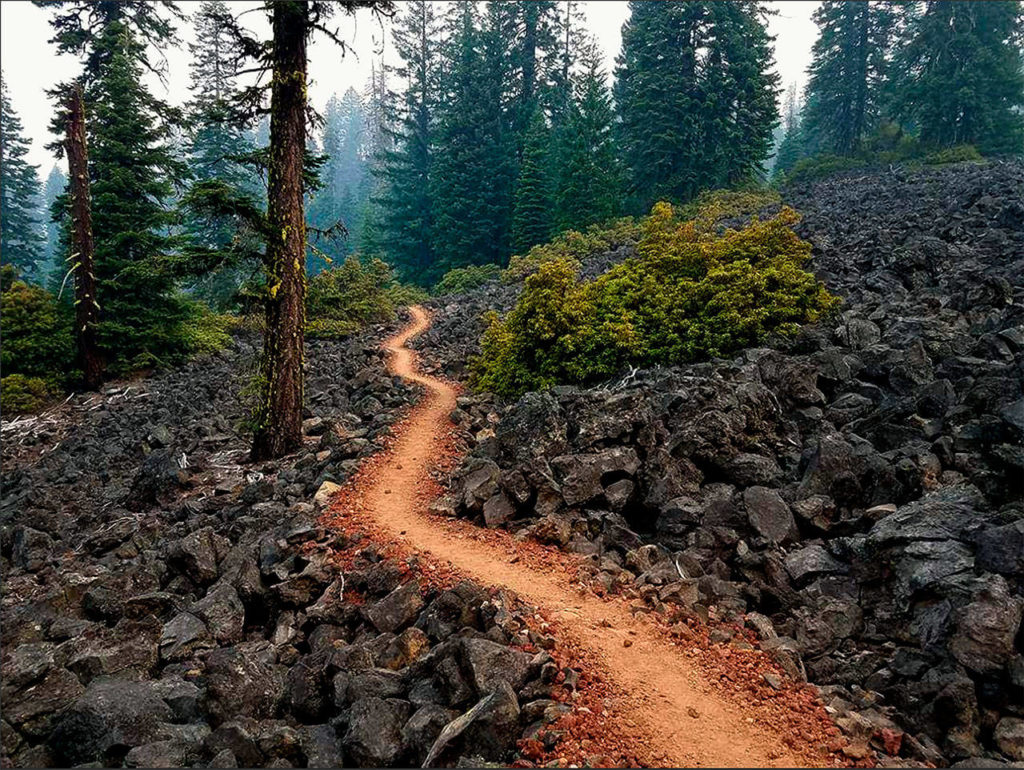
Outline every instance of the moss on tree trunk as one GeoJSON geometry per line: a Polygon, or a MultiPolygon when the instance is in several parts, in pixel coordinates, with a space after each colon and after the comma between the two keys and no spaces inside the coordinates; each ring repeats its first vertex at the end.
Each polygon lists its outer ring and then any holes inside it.
{"type": "Polygon", "coordinates": [[[268,193],[268,217],[271,235],[266,251],[267,295],[265,300],[266,324],[261,383],[262,388],[260,413],[251,453],[253,460],[260,460],[280,456],[298,448],[302,440],[304,313],[306,233],[303,206],[303,158],[306,138],[305,131],[308,8],[306,3],[289,1],[273,3],[273,78],[271,95],[270,158],[268,193]]]}

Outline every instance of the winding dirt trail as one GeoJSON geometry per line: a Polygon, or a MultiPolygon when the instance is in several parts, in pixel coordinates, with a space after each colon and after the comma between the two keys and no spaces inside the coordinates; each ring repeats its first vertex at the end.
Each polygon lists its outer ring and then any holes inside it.
{"type": "MultiPolygon", "coordinates": [[[[427,394],[400,427],[389,451],[355,484],[357,498],[346,501],[386,541],[401,544],[486,585],[508,588],[552,618],[559,637],[569,636],[574,646],[603,668],[603,676],[616,693],[609,708],[610,721],[636,738],[650,760],[667,766],[764,767],[821,764],[826,756],[788,747],[785,727],[753,705],[726,697],[709,685],[707,672],[642,616],[635,617],[624,600],[600,598],[583,592],[569,571],[545,566],[530,558],[525,545],[505,533],[489,532],[482,539],[467,530],[480,528],[469,523],[444,519],[428,512],[429,494],[437,494],[431,474],[446,451],[445,437],[451,434],[450,412],[456,407],[456,386],[418,371],[415,354],[405,343],[429,327],[431,319],[421,307],[412,307],[413,322],[386,343],[393,373],[424,386],[427,394]]],[[[332,510],[334,516],[344,516],[338,502],[332,510]]]]}

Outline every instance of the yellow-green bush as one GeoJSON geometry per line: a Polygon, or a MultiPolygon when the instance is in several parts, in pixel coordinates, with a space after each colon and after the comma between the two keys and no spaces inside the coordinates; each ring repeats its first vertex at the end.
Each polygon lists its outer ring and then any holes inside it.
{"type": "Polygon", "coordinates": [[[573,230],[565,231],[548,243],[535,246],[525,255],[511,257],[508,267],[502,273],[502,280],[508,283],[517,282],[536,272],[541,265],[548,262],[566,260],[578,266],[582,259],[616,249],[626,244],[635,242],[638,235],[636,222],[632,218],[626,217],[601,225],[593,225],[584,232],[573,230]]]}
{"type": "Polygon", "coordinates": [[[667,203],[658,203],[639,227],[638,256],[618,265],[591,282],[580,282],[576,265],[569,259],[546,260],[527,279],[519,302],[503,320],[491,313],[474,368],[475,386],[510,397],[559,383],[583,383],[612,376],[626,365],[671,364],[727,354],[758,343],[771,333],[792,334],[800,323],[813,321],[838,303],[802,265],[810,255],[811,245],[799,238],[791,228],[799,219],[794,210],[785,207],[774,217],[762,222],[755,217],[747,227],[715,236],[701,230],[696,221],[679,219],[667,203]]]}
{"type": "Polygon", "coordinates": [[[31,377],[15,373],[3,377],[0,381],[0,411],[5,416],[38,411],[57,398],[59,394],[59,390],[46,380],[39,377],[31,377]]]}
{"type": "Polygon", "coordinates": [[[229,345],[231,341],[231,332],[243,323],[241,317],[229,314],[212,312],[206,304],[201,302],[193,302],[190,317],[182,326],[181,334],[187,350],[192,354],[198,355],[215,352],[229,345]]]}
{"type": "Polygon", "coordinates": [[[500,266],[493,264],[475,265],[448,270],[434,288],[433,293],[438,296],[463,293],[499,277],[501,270],[500,266]]]}
{"type": "Polygon", "coordinates": [[[0,368],[5,376],[16,374],[42,378],[53,384],[61,383],[68,373],[74,359],[74,342],[72,330],[72,311],[70,307],[59,304],[52,294],[41,287],[29,284],[19,279],[9,267],[5,266],[0,295],[0,318],[2,322],[2,344],[0,348],[0,368]]]}

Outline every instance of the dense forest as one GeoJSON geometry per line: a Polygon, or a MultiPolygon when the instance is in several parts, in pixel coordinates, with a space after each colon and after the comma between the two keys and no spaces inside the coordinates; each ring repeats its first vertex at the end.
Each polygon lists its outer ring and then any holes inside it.
{"type": "Polygon", "coordinates": [[[272,40],[255,39],[227,3],[47,2],[55,50],[81,57],[81,78],[53,90],[55,153],[72,159],[69,93],[82,89],[84,186],[56,164],[44,182],[26,158],[27,141],[6,87],[2,103],[5,372],[9,408],[65,386],[175,361],[218,345],[239,314],[268,307],[268,346],[285,321],[317,335],[343,334],[421,290],[490,274],[547,242],[624,217],[646,215],[657,201],[684,204],[705,190],[782,184],[841,169],[900,163],[938,162],[1020,152],[1024,138],[1019,2],[823,2],[813,16],[819,28],[805,93],[781,92],[766,22],[775,10],[769,2],[632,2],[613,74],[604,71],[598,45],[585,28],[577,2],[320,3],[267,5],[266,13],[278,26],[294,25],[293,76],[305,78],[306,44],[343,46],[330,24],[345,24],[358,7],[371,7],[389,29],[399,64],[375,63],[366,88],[334,95],[318,115],[300,94],[280,90],[285,30],[275,27],[272,40]],[[165,103],[147,88],[143,74],[167,66],[162,54],[192,24],[190,100],[181,107],[165,103]],[[89,199],[88,223],[80,222],[74,204],[89,199]],[[306,233],[279,248],[281,229],[306,233]],[[289,262],[297,250],[303,254],[297,275],[289,262]],[[89,254],[78,244],[88,228],[89,254]],[[304,306],[308,318],[287,321],[304,306]]]}

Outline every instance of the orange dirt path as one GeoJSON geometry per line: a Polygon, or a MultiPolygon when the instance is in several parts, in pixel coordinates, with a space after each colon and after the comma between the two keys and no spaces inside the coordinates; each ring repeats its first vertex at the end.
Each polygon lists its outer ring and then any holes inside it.
{"type": "Polygon", "coordinates": [[[429,327],[429,315],[420,307],[412,307],[412,323],[384,344],[392,355],[391,372],[423,386],[427,395],[398,428],[392,445],[367,472],[360,471],[345,513],[337,502],[330,513],[338,521],[350,514],[368,523],[376,538],[420,554],[484,585],[511,590],[522,599],[539,607],[562,642],[579,651],[577,657],[601,668],[598,679],[611,685],[607,719],[618,731],[636,737],[637,756],[662,766],[761,767],[791,767],[826,764],[828,759],[811,745],[811,736],[755,704],[727,697],[710,685],[713,674],[694,656],[671,644],[664,631],[642,616],[634,616],[623,599],[604,600],[580,590],[579,582],[559,558],[537,559],[532,544],[517,541],[507,533],[484,532],[469,522],[445,520],[428,512],[427,506],[438,487],[432,475],[449,452],[452,426],[448,417],[456,405],[457,387],[419,371],[415,354],[405,343],[429,327]]]}

